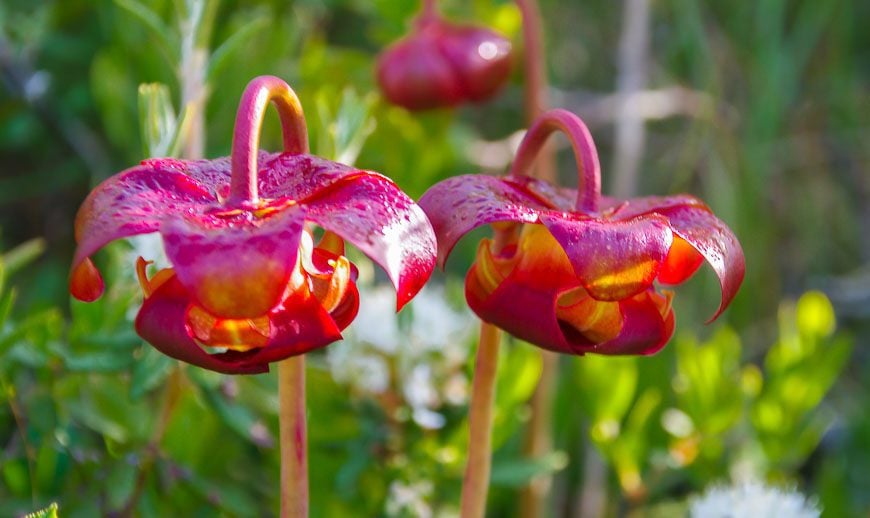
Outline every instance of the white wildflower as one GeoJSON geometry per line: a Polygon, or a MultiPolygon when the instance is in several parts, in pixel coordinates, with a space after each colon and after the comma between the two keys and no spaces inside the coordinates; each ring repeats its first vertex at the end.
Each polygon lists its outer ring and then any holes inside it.
{"type": "Polygon", "coordinates": [[[443,288],[426,286],[410,303],[401,317],[395,313],[395,291],[389,286],[368,287],[361,283],[360,308],[357,317],[345,332],[346,341],[330,346],[327,350],[327,359],[334,378],[337,382],[349,385],[359,392],[378,395],[390,390],[401,396],[408,408],[408,414],[418,426],[431,429],[444,426],[446,419],[438,411],[443,404],[461,405],[466,402],[468,393],[466,376],[463,370],[469,354],[468,340],[474,327],[470,312],[456,310],[446,302],[443,288]]]}
{"type": "Polygon", "coordinates": [[[386,512],[387,516],[413,516],[417,518],[432,518],[433,512],[431,507],[426,500],[432,493],[433,487],[432,483],[427,481],[412,483],[406,483],[398,481],[393,481],[390,486],[386,504],[386,512]]]}
{"type": "Polygon", "coordinates": [[[690,507],[690,517],[697,518],[815,518],[820,516],[820,510],[814,499],[809,499],[795,490],[770,487],[757,483],[745,483],[732,486],[715,486],[707,489],[704,494],[691,500],[690,507]]]}

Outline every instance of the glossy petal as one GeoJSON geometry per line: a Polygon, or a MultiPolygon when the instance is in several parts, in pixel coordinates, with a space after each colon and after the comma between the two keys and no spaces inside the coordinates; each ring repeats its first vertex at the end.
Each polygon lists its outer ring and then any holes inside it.
{"type": "Polygon", "coordinates": [[[465,25],[463,26],[442,23],[437,25],[439,32],[432,36],[447,61],[452,67],[456,77],[461,85],[463,98],[473,101],[481,101],[492,97],[506,82],[509,77],[512,66],[510,41],[499,34],[486,28],[465,25]]]}
{"type": "Polygon", "coordinates": [[[675,324],[673,311],[669,309],[664,317],[660,312],[658,304],[654,301],[654,297],[662,298],[662,296],[650,291],[619,302],[623,320],[623,326],[619,335],[612,340],[595,346],[594,349],[585,351],[609,355],[648,355],[656,353],[664,347],[672,336],[675,324]]]}
{"type": "Polygon", "coordinates": [[[341,338],[340,330],[314,297],[306,293],[291,299],[270,313],[270,335],[268,344],[264,347],[243,352],[231,350],[222,353],[210,354],[191,337],[192,330],[186,319],[192,298],[176,277],[159,286],[153,295],[145,300],[136,319],[136,331],[143,339],[168,356],[208,369],[229,374],[247,374],[267,372],[269,368],[268,363],[305,353],[333,342],[341,338]]]}
{"type": "Polygon", "coordinates": [[[656,211],[667,217],[673,232],[697,250],[712,268],[719,279],[722,295],[719,307],[710,320],[715,319],[726,308],[738,291],[745,274],[745,261],[742,248],[733,232],[706,207],[692,206],[676,206],[656,211]]]}
{"type": "Polygon", "coordinates": [[[84,258],[71,272],[69,283],[69,288],[72,295],[79,300],[87,302],[92,302],[98,299],[102,294],[104,290],[104,282],[97,268],[89,258],[84,258]]]}
{"type": "Polygon", "coordinates": [[[675,235],[667,257],[658,275],[657,280],[662,283],[675,285],[684,282],[693,275],[704,261],[704,257],[691,245],[679,236],[675,235]]]}
{"type": "Polygon", "coordinates": [[[456,105],[463,100],[463,88],[456,70],[438,47],[437,37],[426,33],[412,35],[398,41],[385,50],[378,60],[376,67],[376,74],[381,90],[389,101],[410,110],[423,110],[456,105]]]}
{"type": "Polygon", "coordinates": [[[300,238],[304,225],[304,211],[292,205],[271,218],[230,226],[212,228],[191,217],[169,221],[161,230],[167,255],[172,263],[179,279],[199,304],[213,314],[226,318],[251,318],[263,315],[279,303],[287,287],[297,261],[300,238]]]}
{"type": "Polygon", "coordinates": [[[542,215],[541,220],[565,251],[578,277],[591,296],[599,300],[612,301],[628,298],[649,288],[657,275],[672,243],[672,234],[665,217],[652,215],[627,221],[608,221],[580,218],[569,218],[551,215],[542,215]]]}
{"type": "Polygon", "coordinates": [[[250,354],[231,351],[221,354],[209,354],[191,338],[189,328],[186,322],[186,316],[190,301],[189,295],[177,278],[173,278],[160,286],[153,295],[145,300],[136,318],[135,326],[139,336],[163,353],[173,358],[214,371],[230,374],[248,374],[268,372],[268,365],[248,362],[250,354]]]}
{"type": "MultiPolygon", "coordinates": [[[[674,233],[694,248],[710,265],[719,279],[722,295],[719,307],[710,321],[714,320],[725,309],[736,294],[745,274],[745,261],[742,249],[735,235],[702,201],[691,195],[684,194],[675,196],[661,197],[654,196],[633,199],[629,202],[623,202],[610,198],[604,202],[611,210],[615,209],[612,217],[618,219],[626,219],[653,213],[665,216],[674,233]]],[[[674,271],[666,272],[662,282],[669,283],[682,282],[694,272],[691,267],[697,259],[686,253],[683,257],[673,256],[670,268],[679,268],[679,272],[674,271]],[[678,267],[676,261],[685,263],[678,267]]]]}
{"type": "MultiPolygon", "coordinates": [[[[83,271],[78,267],[85,259],[113,240],[158,230],[162,219],[170,215],[179,215],[214,202],[209,190],[175,168],[178,161],[146,161],[143,165],[130,169],[103,182],[86,198],[77,215],[75,225],[75,233],[78,244],[73,261],[72,270],[77,279],[77,286],[70,285],[74,296],[86,296],[81,287],[83,271]]],[[[103,282],[94,268],[91,272],[91,287],[103,282]]]]}
{"type": "Polygon", "coordinates": [[[274,199],[283,198],[293,199],[300,203],[336,182],[361,171],[343,164],[328,160],[312,155],[302,154],[268,153],[260,152],[258,162],[260,170],[258,176],[258,189],[261,197],[274,199]]]}
{"type": "Polygon", "coordinates": [[[384,268],[397,290],[397,308],[400,308],[418,292],[431,274],[435,263],[435,236],[423,211],[389,179],[376,173],[360,172],[330,186],[304,202],[309,220],[349,241],[384,268]]]}
{"type": "Polygon", "coordinates": [[[536,223],[541,213],[554,208],[521,184],[485,175],[464,175],[446,179],[427,190],[418,203],[426,213],[438,238],[438,263],[443,267],[450,252],[460,238],[478,226],[501,221],[512,221],[528,223],[536,223]]]}

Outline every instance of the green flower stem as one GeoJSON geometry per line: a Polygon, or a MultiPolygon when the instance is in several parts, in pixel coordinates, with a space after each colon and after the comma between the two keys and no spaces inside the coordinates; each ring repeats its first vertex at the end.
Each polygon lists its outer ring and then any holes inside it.
{"type": "Polygon", "coordinates": [[[280,476],[281,492],[281,504],[280,517],[285,518],[303,518],[308,516],[309,507],[308,498],[309,489],[308,478],[305,388],[305,363],[304,354],[281,361],[278,366],[279,388],[279,431],[281,466],[280,476]]]}
{"type": "Polygon", "coordinates": [[[473,380],[469,421],[469,439],[467,461],[461,496],[461,518],[482,518],[485,513],[491,466],[491,437],[498,357],[500,341],[500,331],[496,326],[481,322],[480,337],[473,380]]]}

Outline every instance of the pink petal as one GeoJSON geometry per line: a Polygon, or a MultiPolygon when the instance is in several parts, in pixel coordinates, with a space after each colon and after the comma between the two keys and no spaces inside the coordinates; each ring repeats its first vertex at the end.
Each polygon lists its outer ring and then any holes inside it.
{"type": "Polygon", "coordinates": [[[614,214],[614,218],[625,219],[642,214],[656,213],[666,217],[673,232],[687,242],[699,252],[710,265],[719,279],[722,295],[719,307],[709,321],[716,319],[731,302],[741,285],[745,272],[745,261],[741,245],[731,230],[701,201],[689,194],[665,197],[649,197],[632,200],[614,214]]]}
{"type": "Polygon", "coordinates": [[[72,267],[74,273],[83,261],[110,241],[134,235],[153,232],[159,229],[162,220],[168,216],[174,216],[191,211],[200,211],[205,206],[215,201],[206,188],[179,171],[174,165],[177,161],[168,164],[149,160],[142,165],[132,168],[109,178],[92,191],[79,209],[75,224],[75,233],[78,244],[72,267]]]}
{"type": "Polygon", "coordinates": [[[545,200],[534,194],[520,184],[504,179],[483,175],[464,175],[450,178],[439,183],[432,187],[421,197],[419,204],[427,214],[438,239],[438,263],[443,267],[450,252],[461,237],[475,228],[485,224],[503,221],[512,221],[530,223],[538,222],[539,214],[554,208],[545,200]]]}
{"type": "Polygon", "coordinates": [[[377,80],[383,94],[390,102],[411,110],[423,110],[456,105],[462,101],[463,89],[457,72],[448,59],[439,51],[437,35],[429,32],[424,32],[401,39],[393,44],[381,54],[377,62],[376,71],[377,80]]]}
{"type": "Polygon", "coordinates": [[[660,212],[668,218],[673,231],[696,249],[710,265],[719,279],[722,295],[719,307],[709,321],[716,319],[729,304],[736,294],[743,280],[745,272],[745,260],[741,245],[731,230],[708,209],[693,207],[678,207],[660,212]]]}
{"type": "Polygon", "coordinates": [[[223,318],[252,318],[264,315],[279,303],[287,287],[297,259],[300,238],[304,225],[304,211],[293,204],[267,219],[247,221],[230,218],[223,226],[215,226],[221,219],[192,216],[167,221],[161,230],[167,255],[172,263],[179,279],[198,303],[214,315],[223,318]]]}
{"type": "Polygon", "coordinates": [[[384,268],[397,290],[397,308],[400,308],[420,290],[434,269],[436,248],[435,235],[424,212],[388,178],[373,172],[361,172],[334,184],[302,202],[306,212],[306,219],[311,221],[349,241],[384,268]]]}
{"type": "Polygon", "coordinates": [[[313,155],[301,154],[269,153],[260,152],[258,163],[259,168],[258,183],[259,197],[272,199],[287,198],[300,202],[316,194],[321,190],[338,181],[350,175],[359,174],[361,171],[346,165],[321,158],[313,155]]]}
{"type": "Polygon", "coordinates": [[[649,288],[657,275],[672,243],[673,237],[665,217],[651,215],[626,221],[613,221],[560,216],[549,214],[540,216],[542,221],[563,248],[583,285],[592,297],[599,300],[614,301],[629,298],[649,288]]]}

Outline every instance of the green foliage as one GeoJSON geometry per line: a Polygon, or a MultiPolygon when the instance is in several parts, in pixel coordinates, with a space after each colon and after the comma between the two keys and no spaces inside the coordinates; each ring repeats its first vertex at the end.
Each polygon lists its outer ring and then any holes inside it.
{"type": "MultiPolygon", "coordinates": [[[[177,364],[138,339],[130,322],[140,302],[128,244],[115,243],[97,257],[109,291],[96,304],[69,303],[64,285],[72,249],[74,212],[94,183],[149,156],[181,154],[196,113],[205,117],[205,156],[228,155],[239,94],[251,76],[270,73],[289,80],[305,107],[314,152],[388,175],[414,198],[447,176],[478,172],[480,144],[507,138],[524,126],[521,63],[505,93],[488,105],[417,115],[389,105],[376,93],[372,68],[377,51],[405,33],[418,6],[413,2],[341,0],[319,1],[15,0],[0,3],[0,157],[0,238],[0,469],[0,515],[17,516],[45,507],[44,515],[95,516],[126,512],[139,516],[203,515],[264,516],[277,510],[277,400],[274,375],[229,378],[177,364]],[[203,107],[185,100],[183,89],[191,48],[202,52],[203,107]]],[[[572,514],[583,490],[604,495],[610,514],[624,514],[629,504],[641,514],[670,516],[684,513],[683,495],[738,473],[798,484],[819,495],[829,516],[865,516],[870,508],[870,419],[866,414],[868,357],[857,344],[867,343],[867,289],[866,70],[859,58],[868,54],[867,5],[843,0],[724,3],[672,0],[653,4],[648,85],[658,93],[671,92],[648,125],[640,191],[654,195],[686,191],[699,195],[736,231],[747,254],[747,279],[721,324],[706,332],[699,323],[714,310],[718,287],[709,272],[681,287],[675,301],[679,327],[672,343],[654,358],[585,357],[561,361],[553,420],[554,452],[537,460],[521,454],[530,396],[541,375],[541,357],[529,345],[505,341],[499,367],[491,514],[515,516],[517,488],[545,473],[555,477],[549,508],[555,515],[572,514]],[[603,460],[603,486],[597,484],[593,448],[603,460]]],[[[419,426],[398,379],[380,396],[362,392],[334,380],[324,353],[311,355],[308,372],[313,516],[415,515],[413,506],[395,508],[398,496],[418,499],[437,513],[456,512],[467,439],[466,402],[439,404],[443,427],[419,426]]],[[[600,149],[606,186],[611,183],[613,98],[601,96],[616,86],[622,3],[542,0],[552,101],[587,117],[600,149]]],[[[489,24],[510,35],[520,51],[521,17],[513,2],[443,0],[438,6],[454,21],[489,24]]],[[[462,306],[462,276],[474,256],[475,237],[460,242],[445,274],[438,279],[462,306]]],[[[281,142],[275,114],[268,113],[261,147],[278,150],[281,142]]],[[[471,374],[474,340],[462,344],[461,373],[471,374]]],[[[563,180],[574,181],[567,150],[560,150],[563,180]]]]}

